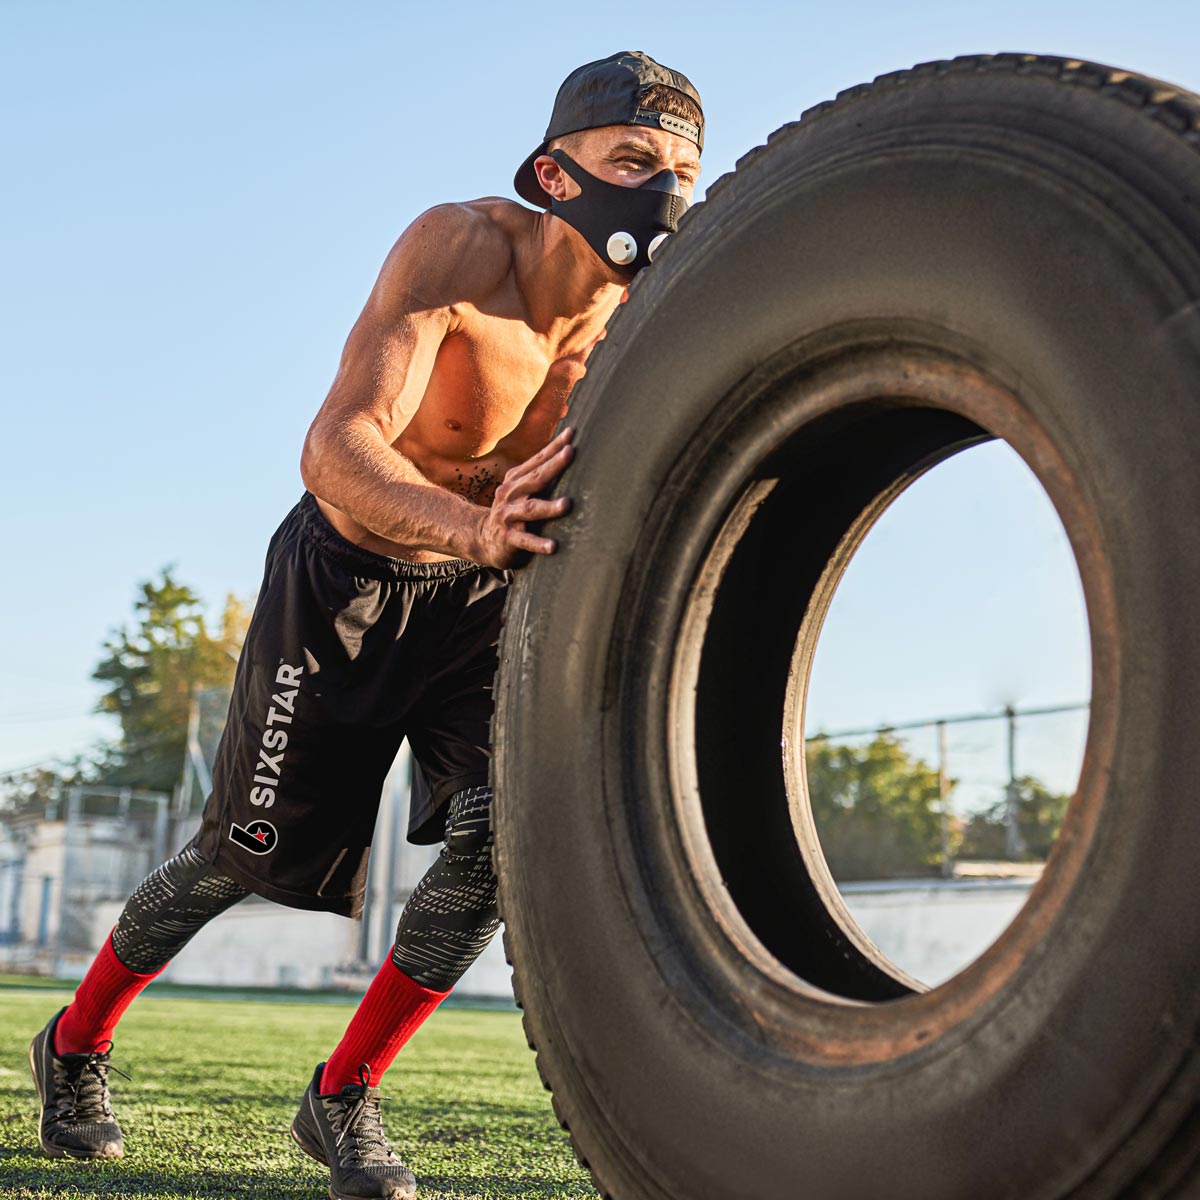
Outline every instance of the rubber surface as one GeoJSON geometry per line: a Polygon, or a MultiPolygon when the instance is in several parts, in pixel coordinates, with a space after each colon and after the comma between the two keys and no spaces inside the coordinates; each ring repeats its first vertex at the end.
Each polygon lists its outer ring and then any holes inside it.
{"type": "Polygon", "coordinates": [[[1200,587],[1200,99],[1175,87],[1097,64],[1014,53],[925,64],[850,90],[780,130],[709,189],[618,312],[571,401],[579,454],[560,487],[576,508],[555,526],[560,552],[519,572],[508,601],[493,729],[496,849],[507,949],[530,1043],[558,1114],[603,1194],[622,1200],[876,1200],[1104,1200],[1200,1195],[1200,909],[1192,895],[1200,855],[1199,628],[1193,609],[1200,587]],[[840,567],[890,498],[936,461],[989,437],[1004,436],[1040,476],[1075,549],[1091,622],[1094,705],[1079,790],[1043,880],[1010,930],[962,975],[926,993],[889,966],[836,908],[787,754],[813,641],[840,567]]]}

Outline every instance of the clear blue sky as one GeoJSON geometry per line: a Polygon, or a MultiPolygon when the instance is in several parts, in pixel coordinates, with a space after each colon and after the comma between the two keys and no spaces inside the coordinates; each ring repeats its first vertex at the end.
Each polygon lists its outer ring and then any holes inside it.
{"type": "MultiPolygon", "coordinates": [[[[708,122],[703,184],[732,168],[735,158],[810,105],[883,71],[957,53],[1022,49],[1094,58],[1200,86],[1200,23],[1191,4],[1030,3],[810,4],[577,5],[253,3],[134,4],[7,0],[0,8],[0,104],[5,185],[0,192],[0,372],[6,433],[0,482],[7,586],[0,591],[0,770],[84,748],[107,724],[88,714],[98,693],[87,680],[106,632],[129,617],[135,584],[169,562],[215,606],[224,592],[254,593],[268,536],[299,493],[299,445],[384,253],[408,221],[433,202],[510,192],[512,170],[540,138],[558,82],[580,61],[639,47],[690,75],[702,94],[708,122]]],[[[1088,663],[1074,573],[1052,513],[1004,447],[988,447],[930,474],[868,543],[835,608],[817,665],[809,729],[1088,697],[1088,663]]],[[[1037,752],[1045,772],[1078,752],[1078,732],[1064,731],[1037,752]]]]}

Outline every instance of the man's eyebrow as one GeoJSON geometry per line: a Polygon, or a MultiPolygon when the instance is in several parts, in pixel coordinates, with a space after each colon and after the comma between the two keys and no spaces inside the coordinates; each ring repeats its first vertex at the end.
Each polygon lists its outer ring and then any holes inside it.
{"type": "MultiPolygon", "coordinates": [[[[662,161],[662,157],[657,147],[651,142],[632,139],[619,142],[610,148],[609,154],[613,155],[621,151],[633,151],[644,154],[657,161],[662,161]]],[[[679,166],[699,170],[699,162],[691,159],[680,161],[679,166]]]]}

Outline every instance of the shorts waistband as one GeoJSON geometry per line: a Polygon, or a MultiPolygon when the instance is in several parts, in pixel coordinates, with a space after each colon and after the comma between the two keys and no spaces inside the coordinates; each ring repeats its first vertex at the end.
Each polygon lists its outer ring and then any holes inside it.
{"type": "Polygon", "coordinates": [[[433,580],[457,577],[481,569],[480,564],[462,558],[428,562],[416,562],[387,556],[355,545],[336,530],[320,509],[313,494],[306,491],[300,501],[298,507],[305,538],[327,556],[335,560],[354,574],[377,579],[433,580]]]}

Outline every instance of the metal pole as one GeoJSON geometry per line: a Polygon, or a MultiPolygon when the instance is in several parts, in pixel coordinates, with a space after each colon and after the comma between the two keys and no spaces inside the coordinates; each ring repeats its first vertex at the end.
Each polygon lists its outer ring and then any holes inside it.
{"type": "Polygon", "coordinates": [[[390,919],[391,905],[389,891],[392,876],[389,861],[391,846],[391,832],[394,822],[394,773],[389,773],[384,786],[375,844],[378,848],[379,869],[376,875],[376,888],[373,925],[369,956],[373,964],[380,961],[387,924],[390,919]]]}
{"type": "Polygon", "coordinates": [[[381,855],[375,849],[384,843],[384,827],[387,817],[386,808],[388,781],[385,777],[379,813],[373,834],[371,851],[368,861],[368,870],[358,937],[357,957],[362,964],[371,964],[374,960],[374,926],[377,909],[377,894],[383,869],[381,855]]]}
{"type": "Polygon", "coordinates": [[[64,945],[65,928],[70,910],[70,882],[73,873],[78,870],[80,820],[83,806],[83,792],[79,786],[70,788],[68,795],[67,816],[63,833],[63,850],[58,903],[54,933],[54,954],[53,973],[57,974],[64,945]]]}
{"type": "Polygon", "coordinates": [[[371,925],[373,913],[372,895],[374,887],[374,880],[372,876],[376,873],[373,869],[374,863],[369,860],[368,869],[368,878],[365,890],[358,937],[357,956],[360,962],[365,963],[371,962],[371,925]]]}
{"type": "Polygon", "coordinates": [[[938,765],[939,803],[941,830],[941,873],[944,878],[951,878],[955,870],[950,851],[950,824],[951,820],[946,721],[937,722],[939,761],[938,765]]]}
{"type": "Polygon", "coordinates": [[[1024,849],[1019,831],[1017,806],[1018,790],[1016,771],[1016,712],[1010,704],[1006,709],[1008,733],[1008,770],[1009,776],[1006,799],[1006,856],[1011,861],[1017,861],[1022,855],[1024,849]]]}
{"type": "Polygon", "coordinates": [[[163,851],[164,857],[177,851],[180,847],[179,833],[183,826],[183,820],[180,816],[180,802],[183,789],[182,779],[175,784],[169,797],[165,798],[166,808],[165,827],[163,851]]]}
{"type": "Polygon", "coordinates": [[[10,933],[14,943],[21,940],[21,919],[22,899],[24,887],[24,858],[14,863],[12,897],[12,905],[10,915],[10,933]]]}
{"type": "Polygon", "coordinates": [[[42,891],[38,925],[37,944],[38,948],[45,948],[49,941],[50,914],[53,880],[52,875],[44,875],[42,879],[42,891]]]}
{"type": "Polygon", "coordinates": [[[165,792],[157,798],[153,838],[153,860],[155,864],[165,861],[168,829],[168,809],[169,799],[165,792]]]}
{"type": "MultiPolygon", "coordinates": [[[[375,957],[382,959],[388,952],[394,940],[395,919],[394,915],[398,849],[399,843],[401,778],[405,789],[409,786],[409,763],[404,761],[402,770],[393,770],[388,800],[389,824],[387,833],[381,930],[379,935],[380,953],[375,957]]],[[[403,747],[399,754],[407,761],[407,752],[403,747]]]]}
{"type": "Polygon", "coordinates": [[[181,819],[186,817],[190,809],[194,774],[194,770],[189,753],[184,760],[180,782],[176,785],[175,792],[176,799],[175,806],[176,815],[181,819]]]}
{"type": "Polygon", "coordinates": [[[199,739],[200,715],[198,696],[194,692],[190,702],[187,736],[187,749],[188,759],[192,765],[195,778],[201,789],[202,797],[206,799],[212,791],[212,783],[211,774],[202,752],[199,739]]]}

